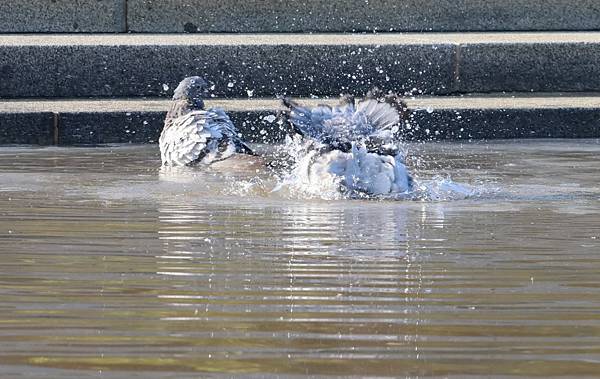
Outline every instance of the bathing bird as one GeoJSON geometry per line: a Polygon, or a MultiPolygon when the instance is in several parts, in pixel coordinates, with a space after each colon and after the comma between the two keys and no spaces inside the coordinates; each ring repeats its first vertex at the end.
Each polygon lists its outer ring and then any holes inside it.
{"type": "Polygon", "coordinates": [[[369,92],[366,98],[356,103],[352,96],[343,95],[338,106],[319,105],[313,108],[302,106],[288,98],[283,98],[283,103],[288,109],[286,116],[291,128],[291,133],[297,137],[292,139],[295,151],[291,155],[296,157],[293,176],[305,191],[320,194],[337,191],[348,195],[383,195],[408,193],[412,187],[412,179],[407,170],[401,142],[403,127],[408,117],[408,108],[400,96],[392,93],[386,95],[376,89],[369,92]]]}
{"type": "Polygon", "coordinates": [[[170,108],[166,116],[159,142],[163,166],[189,166],[199,164],[209,164],[229,158],[236,153],[240,153],[253,155],[252,151],[241,139],[236,128],[224,110],[217,108],[205,109],[203,97],[207,95],[208,83],[199,76],[192,76],[182,80],[174,92],[170,108]]]}

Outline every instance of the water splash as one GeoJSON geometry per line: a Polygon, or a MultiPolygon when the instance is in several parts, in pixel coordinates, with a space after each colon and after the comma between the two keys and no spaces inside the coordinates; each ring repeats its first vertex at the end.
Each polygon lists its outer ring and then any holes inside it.
{"type": "Polygon", "coordinates": [[[450,177],[436,176],[432,179],[416,181],[410,198],[414,200],[427,201],[442,201],[461,200],[480,197],[493,192],[496,190],[485,185],[474,186],[467,184],[455,182],[450,177]]]}
{"type": "MultiPolygon", "coordinates": [[[[280,147],[280,155],[287,155],[293,163],[287,167],[287,171],[282,174],[272,192],[282,194],[287,197],[312,199],[335,200],[351,199],[384,200],[444,201],[459,200],[480,197],[497,191],[485,185],[471,185],[453,181],[450,176],[436,175],[428,179],[413,179],[419,177],[418,167],[411,167],[410,181],[405,188],[393,189],[386,183],[382,184],[377,181],[382,178],[378,175],[373,175],[369,177],[360,176],[361,172],[349,170],[349,166],[359,166],[358,160],[365,159],[366,152],[362,155],[358,152],[344,153],[327,168],[328,172],[324,175],[319,170],[324,171],[323,167],[315,162],[319,154],[314,144],[303,141],[300,136],[286,138],[285,144],[280,147]],[[352,185],[348,186],[348,181],[352,181],[352,185]]],[[[399,152],[397,165],[406,170],[404,163],[404,158],[408,153],[407,144],[397,143],[397,148],[399,152]]]]}

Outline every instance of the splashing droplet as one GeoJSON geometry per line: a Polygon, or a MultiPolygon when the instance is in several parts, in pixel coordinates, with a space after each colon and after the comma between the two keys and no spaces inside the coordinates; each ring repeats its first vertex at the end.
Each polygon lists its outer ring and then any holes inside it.
{"type": "Polygon", "coordinates": [[[274,115],[268,115],[263,118],[264,120],[270,123],[272,123],[276,120],[276,116],[274,115]]]}

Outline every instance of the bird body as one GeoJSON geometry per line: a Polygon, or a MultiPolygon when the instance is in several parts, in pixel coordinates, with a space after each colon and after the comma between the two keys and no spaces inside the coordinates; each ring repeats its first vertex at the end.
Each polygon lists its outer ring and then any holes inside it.
{"type": "Polygon", "coordinates": [[[412,187],[412,179],[407,170],[402,146],[399,142],[405,107],[404,103],[394,94],[382,100],[368,94],[367,98],[355,105],[353,99],[344,96],[339,106],[332,107],[324,105],[311,108],[301,106],[285,98],[283,103],[289,108],[288,119],[293,131],[300,136],[300,143],[295,138],[295,150],[296,164],[292,175],[300,186],[309,193],[318,194],[337,192],[350,195],[380,195],[408,193],[412,187]]]}
{"type": "Polygon", "coordinates": [[[402,153],[394,156],[368,152],[364,146],[353,145],[349,152],[345,152],[335,149],[324,152],[314,150],[299,160],[293,174],[297,181],[306,192],[315,195],[323,195],[327,197],[334,197],[337,192],[341,194],[356,197],[405,193],[409,191],[412,185],[412,180],[408,173],[402,153]]]}
{"type": "Polygon", "coordinates": [[[176,89],[171,106],[167,114],[159,142],[162,164],[166,166],[186,166],[198,164],[208,164],[231,157],[235,153],[253,154],[251,149],[242,142],[234,125],[229,117],[222,109],[216,108],[205,110],[202,95],[206,93],[206,82],[198,77],[191,77],[183,80],[176,89]]]}

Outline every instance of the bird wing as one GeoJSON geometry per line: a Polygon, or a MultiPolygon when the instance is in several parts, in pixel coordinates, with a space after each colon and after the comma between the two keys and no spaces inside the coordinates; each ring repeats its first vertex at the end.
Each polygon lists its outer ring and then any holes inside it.
{"type": "Polygon", "coordinates": [[[167,119],[159,141],[163,165],[179,166],[195,164],[199,162],[206,163],[226,158],[234,153],[237,149],[235,141],[239,139],[236,134],[234,125],[226,114],[220,110],[216,111],[212,110],[194,111],[173,119],[167,119]]]}
{"type": "Polygon", "coordinates": [[[251,155],[256,155],[253,151],[248,145],[244,143],[240,137],[237,129],[229,117],[223,109],[219,108],[212,108],[208,110],[214,114],[214,122],[218,127],[221,132],[232,142],[235,148],[235,152],[251,155]]]}
{"type": "Polygon", "coordinates": [[[288,98],[284,98],[283,103],[289,110],[287,113],[287,120],[291,125],[294,132],[303,136],[317,139],[321,138],[325,122],[334,118],[335,114],[334,110],[332,107],[325,105],[321,105],[311,108],[302,106],[288,98]]]}
{"type": "Polygon", "coordinates": [[[376,131],[387,130],[391,130],[395,127],[397,127],[400,122],[400,116],[396,108],[395,108],[390,104],[386,102],[382,102],[368,98],[359,102],[357,106],[357,113],[362,113],[372,128],[376,131]]]}
{"type": "Polygon", "coordinates": [[[284,99],[283,103],[290,109],[287,114],[289,122],[296,133],[314,140],[335,149],[348,152],[353,143],[360,142],[364,143],[369,152],[394,156],[398,150],[398,144],[401,139],[400,133],[406,105],[398,95],[390,94],[383,96],[370,93],[365,99],[359,102],[355,107],[351,98],[342,97],[340,105],[332,107],[325,105],[320,105],[313,108],[301,106],[289,99],[284,99]]]}

